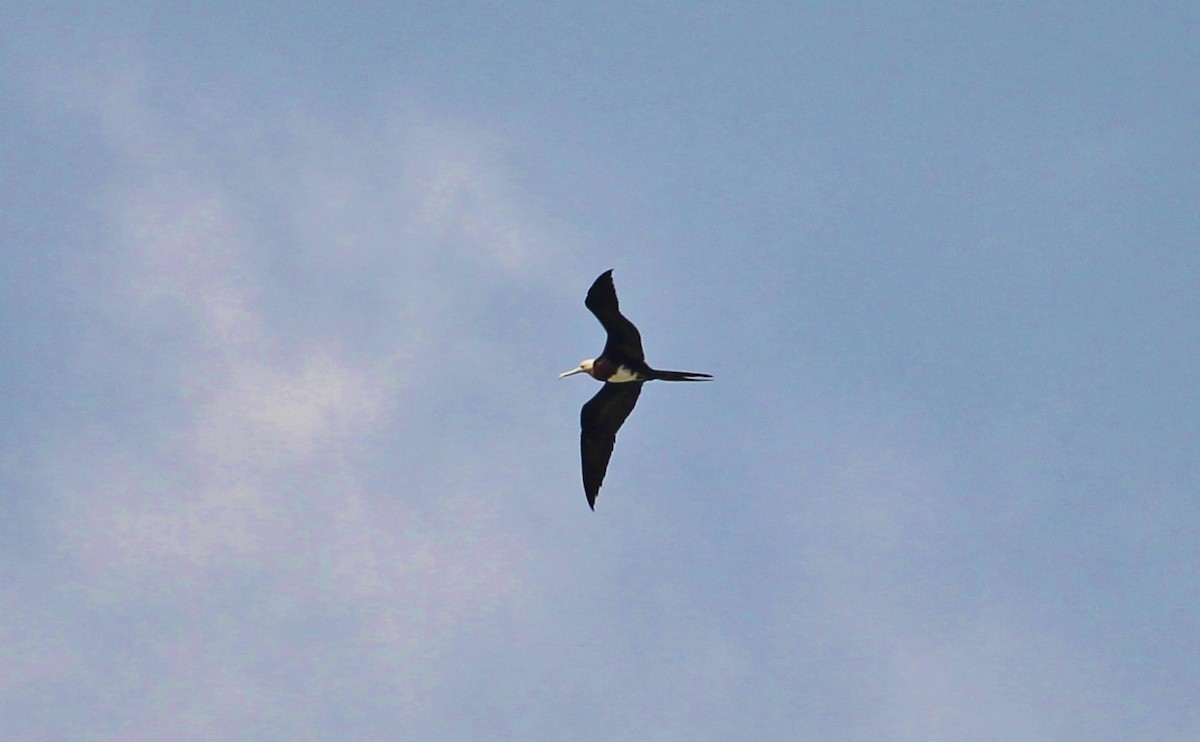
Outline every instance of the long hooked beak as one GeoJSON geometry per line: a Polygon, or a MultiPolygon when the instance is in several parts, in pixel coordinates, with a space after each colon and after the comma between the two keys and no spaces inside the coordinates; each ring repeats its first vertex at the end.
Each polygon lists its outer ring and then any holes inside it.
{"type": "Polygon", "coordinates": [[[559,378],[565,378],[572,375],[585,372],[583,368],[578,368],[577,368],[564,372],[559,375],[559,378]]]}

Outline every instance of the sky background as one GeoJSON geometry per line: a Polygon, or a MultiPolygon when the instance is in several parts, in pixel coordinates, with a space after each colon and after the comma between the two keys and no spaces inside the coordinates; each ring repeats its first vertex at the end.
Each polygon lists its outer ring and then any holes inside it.
{"type": "Polygon", "coordinates": [[[575,740],[1194,740],[1200,737],[1200,177],[1200,11],[1194,3],[243,3],[4,3],[0,45],[0,738],[18,740],[570,739],[575,740]],[[623,431],[594,514],[579,483],[578,414],[596,382],[555,376],[602,349],[603,331],[581,303],[591,281],[607,268],[655,366],[715,373],[713,384],[649,385],[623,431]]]}

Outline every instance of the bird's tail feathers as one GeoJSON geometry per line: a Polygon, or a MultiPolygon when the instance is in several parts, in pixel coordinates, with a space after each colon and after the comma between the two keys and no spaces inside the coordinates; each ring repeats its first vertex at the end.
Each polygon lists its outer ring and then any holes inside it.
{"type": "Polygon", "coordinates": [[[713,378],[711,374],[690,372],[659,370],[654,369],[652,379],[671,381],[707,381],[713,378]]]}

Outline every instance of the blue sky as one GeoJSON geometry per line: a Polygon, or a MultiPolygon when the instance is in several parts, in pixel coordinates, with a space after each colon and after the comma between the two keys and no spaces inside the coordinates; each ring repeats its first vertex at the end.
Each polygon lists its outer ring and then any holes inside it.
{"type": "Polygon", "coordinates": [[[632,4],[289,4],[11,6],[0,29],[0,381],[0,736],[15,739],[419,739],[1192,740],[1200,736],[1200,518],[1200,291],[1200,12],[1190,4],[632,4]],[[604,334],[581,304],[589,283],[608,267],[654,365],[715,373],[712,385],[650,385],[622,433],[595,514],[587,509],[578,474],[578,410],[596,384],[555,374],[600,351],[604,334]]]}

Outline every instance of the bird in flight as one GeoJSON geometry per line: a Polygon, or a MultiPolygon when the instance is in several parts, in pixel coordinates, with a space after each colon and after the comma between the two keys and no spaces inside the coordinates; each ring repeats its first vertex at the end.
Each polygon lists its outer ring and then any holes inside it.
{"type": "Polygon", "coordinates": [[[646,364],[639,331],[620,311],[610,269],[596,279],[587,293],[585,305],[598,319],[607,333],[606,345],[598,358],[583,360],[577,368],[560,374],[561,378],[584,372],[603,383],[602,389],[583,406],[580,417],[581,429],[580,441],[583,485],[589,506],[593,509],[610,460],[618,431],[636,405],[644,382],[652,380],[677,381],[704,381],[712,378],[711,374],[653,369],[646,364]]]}

